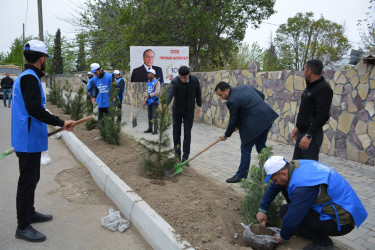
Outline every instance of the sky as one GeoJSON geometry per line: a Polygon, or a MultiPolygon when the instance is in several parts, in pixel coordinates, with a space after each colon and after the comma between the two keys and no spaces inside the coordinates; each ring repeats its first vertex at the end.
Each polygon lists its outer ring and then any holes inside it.
{"type": "MultiPolygon", "coordinates": [[[[314,13],[315,20],[322,15],[327,19],[346,26],[346,35],[351,43],[353,49],[357,49],[361,42],[359,32],[357,25],[359,19],[365,18],[365,14],[368,10],[369,0],[316,0],[312,1],[300,0],[276,0],[275,9],[277,13],[273,15],[267,20],[257,29],[250,27],[247,28],[244,42],[250,44],[257,41],[263,48],[267,48],[270,43],[271,32],[274,36],[278,25],[285,23],[289,17],[293,17],[296,13],[300,12],[304,13],[310,11],[314,13]]],[[[0,0],[0,21],[1,25],[0,40],[0,52],[9,52],[12,42],[16,38],[22,36],[22,24],[25,23],[25,36],[38,36],[39,33],[37,4],[37,0],[0,0]]],[[[59,27],[62,35],[70,39],[74,39],[76,27],[65,21],[71,18],[73,14],[80,10],[78,6],[83,4],[87,0],[44,0],[42,4],[43,6],[43,22],[44,34],[49,33],[54,35],[59,27]]]]}

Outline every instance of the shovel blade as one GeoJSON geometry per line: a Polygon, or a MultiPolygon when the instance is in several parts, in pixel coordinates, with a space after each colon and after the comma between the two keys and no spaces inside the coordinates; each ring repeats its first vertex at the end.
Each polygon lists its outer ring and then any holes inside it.
{"type": "Polygon", "coordinates": [[[135,117],[132,122],[133,129],[134,128],[137,126],[137,120],[135,117]]]}

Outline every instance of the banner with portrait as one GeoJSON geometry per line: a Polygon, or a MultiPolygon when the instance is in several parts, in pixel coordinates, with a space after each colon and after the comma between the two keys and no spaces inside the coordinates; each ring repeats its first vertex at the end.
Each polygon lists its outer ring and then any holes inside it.
{"type": "Polygon", "coordinates": [[[184,66],[189,66],[189,47],[185,46],[172,47],[168,46],[130,46],[130,59],[131,81],[134,82],[147,82],[147,69],[150,68],[154,69],[156,72],[156,77],[160,79],[160,81],[166,83],[170,83],[172,79],[178,75],[178,71],[179,67],[184,66]]]}

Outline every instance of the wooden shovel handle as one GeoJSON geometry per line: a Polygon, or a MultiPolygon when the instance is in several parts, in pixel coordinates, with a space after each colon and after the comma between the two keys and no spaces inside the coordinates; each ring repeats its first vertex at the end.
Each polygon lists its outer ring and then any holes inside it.
{"type": "MultiPolygon", "coordinates": [[[[95,116],[93,115],[86,117],[79,120],[73,122],[69,127],[70,128],[74,127],[75,126],[86,122],[95,118],[95,116]]],[[[63,130],[62,126],[61,128],[55,130],[49,133],[48,132],[48,136],[50,136],[62,131],[63,131],[63,130]]]]}
{"type": "MultiPolygon", "coordinates": [[[[147,99],[143,104],[142,106],[138,111],[134,119],[137,118],[138,115],[144,107],[146,105],[147,101],[147,99]]],[[[155,88],[158,82],[159,82],[159,77],[158,80],[155,84],[152,90],[151,89],[151,93],[155,88]]]]}
{"type": "Polygon", "coordinates": [[[206,151],[210,148],[216,144],[221,141],[221,138],[218,138],[218,139],[209,145],[204,149],[196,154],[196,155],[191,158],[186,161],[189,162],[194,159],[201,154],[206,151]]]}

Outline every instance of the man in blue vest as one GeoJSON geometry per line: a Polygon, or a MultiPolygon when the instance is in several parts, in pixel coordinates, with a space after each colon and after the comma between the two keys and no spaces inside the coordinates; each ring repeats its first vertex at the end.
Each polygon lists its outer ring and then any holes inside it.
{"type": "Polygon", "coordinates": [[[267,174],[264,182],[267,183],[270,179],[273,181],[265,192],[261,201],[259,211],[256,216],[259,223],[267,222],[267,211],[271,203],[278,193],[284,188],[286,188],[291,202],[280,207],[280,215],[284,221],[280,232],[275,236],[279,243],[285,242],[296,233],[314,242],[304,248],[305,250],[312,249],[334,249],[332,240],[328,236],[339,236],[344,235],[352,231],[356,225],[358,228],[364,221],[368,215],[360,200],[348,182],[337,172],[333,169],[317,161],[311,160],[296,160],[288,162],[281,156],[272,156],[265,162],[264,167],[267,174]]]}
{"type": "Polygon", "coordinates": [[[30,224],[40,222],[44,222],[52,220],[52,215],[39,213],[35,211],[34,202],[35,190],[40,177],[40,170],[41,152],[48,150],[48,137],[47,124],[62,127],[66,130],[73,131],[70,127],[73,121],[64,121],[46,111],[45,106],[46,101],[40,78],[44,76],[46,61],[48,56],[46,47],[43,42],[36,40],[31,40],[25,44],[23,53],[28,63],[25,66],[25,71],[16,79],[13,90],[13,105],[11,121],[11,137],[12,145],[19,160],[19,166],[20,176],[18,182],[16,201],[18,226],[16,232],[15,237],[23,240],[34,242],[46,241],[46,236],[35,229],[30,224]]]}
{"type": "MultiPolygon", "coordinates": [[[[92,63],[90,67],[91,68],[91,72],[95,75],[93,78],[93,84],[95,85],[94,92],[92,96],[92,103],[97,102],[98,106],[98,128],[100,128],[100,123],[103,116],[108,114],[108,110],[110,105],[109,94],[110,86],[114,79],[113,78],[112,74],[108,73],[101,69],[100,65],[97,63],[92,63]]],[[[100,139],[100,136],[99,138],[96,139],[100,139]]]]}
{"type": "Polygon", "coordinates": [[[89,71],[88,73],[87,71],[88,80],[86,80],[88,81],[82,80],[86,85],[87,83],[86,89],[87,93],[91,96],[93,95],[94,91],[94,87],[93,80],[94,74],[89,71]]]}
{"type": "Polygon", "coordinates": [[[119,123],[121,123],[122,111],[122,104],[124,93],[125,87],[125,83],[123,79],[119,70],[115,70],[113,74],[116,80],[117,84],[117,88],[118,94],[116,100],[117,106],[120,110],[117,121],[119,123]]]}
{"type": "Polygon", "coordinates": [[[147,84],[147,92],[145,95],[146,101],[147,99],[146,104],[148,107],[148,129],[143,133],[148,133],[157,134],[157,123],[156,110],[158,106],[159,102],[159,100],[158,96],[160,93],[160,84],[159,80],[155,78],[156,73],[154,69],[148,69],[147,72],[148,81],[147,84]],[[154,123],[154,130],[152,130],[152,129],[154,123]]]}

